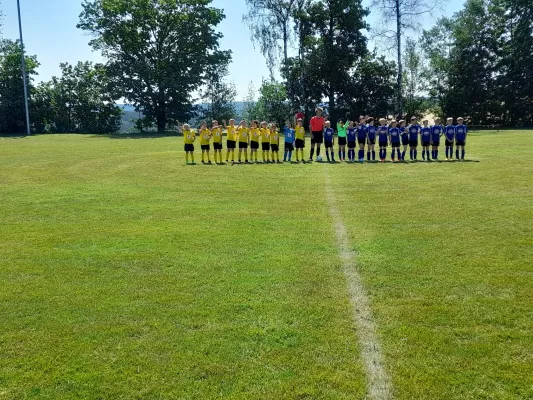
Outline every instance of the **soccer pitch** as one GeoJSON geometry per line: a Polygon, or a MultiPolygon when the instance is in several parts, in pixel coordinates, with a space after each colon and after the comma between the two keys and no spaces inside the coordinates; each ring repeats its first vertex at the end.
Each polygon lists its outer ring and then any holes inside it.
{"type": "Polygon", "coordinates": [[[0,138],[0,399],[369,399],[368,375],[360,330],[355,323],[335,218],[340,220],[368,299],[393,399],[533,399],[533,132],[527,131],[469,133],[466,162],[414,163],[185,166],[182,140],[174,137],[127,139],[74,135],[46,135],[28,138],[0,138]]]}

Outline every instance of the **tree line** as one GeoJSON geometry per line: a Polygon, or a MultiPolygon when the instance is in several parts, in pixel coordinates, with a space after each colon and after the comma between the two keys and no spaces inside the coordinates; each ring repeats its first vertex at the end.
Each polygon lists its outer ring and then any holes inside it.
{"type": "MultiPolygon", "coordinates": [[[[282,122],[300,108],[310,117],[317,104],[325,103],[332,121],[342,118],[355,118],[362,114],[418,116],[430,111],[440,116],[461,115],[478,125],[498,123],[508,126],[533,125],[533,6],[530,0],[467,0],[462,10],[452,16],[438,19],[432,28],[420,32],[417,39],[409,37],[423,15],[434,15],[443,0],[374,0],[369,10],[358,0],[246,0],[247,10],[242,20],[249,25],[251,39],[265,57],[271,76],[262,82],[258,91],[250,87],[245,100],[244,118],[282,122]],[[372,11],[378,14],[373,25],[367,22],[372,11]],[[370,49],[371,43],[380,43],[381,53],[370,49]],[[396,57],[386,57],[392,51],[396,57]]],[[[141,117],[136,122],[136,129],[164,131],[192,119],[228,119],[235,115],[236,86],[227,80],[232,51],[220,48],[221,33],[215,29],[225,17],[223,10],[213,7],[209,0],[84,0],[77,27],[91,35],[90,46],[104,57],[105,63],[60,64],[61,75],[46,82],[34,83],[39,62],[35,55],[26,55],[32,132],[110,133],[119,130],[122,114],[117,102],[132,104],[141,117]]],[[[0,43],[0,133],[25,131],[24,99],[20,69],[21,50],[18,41],[2,39],[0,43]]]]}

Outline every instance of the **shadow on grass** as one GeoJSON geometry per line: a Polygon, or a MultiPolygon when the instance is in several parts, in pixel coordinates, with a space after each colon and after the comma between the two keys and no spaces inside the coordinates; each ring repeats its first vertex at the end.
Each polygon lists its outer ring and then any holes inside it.
{"type": "Polygon", "coordinates": [[[14,133],[12,134],[0,134],[0,139],[6,138],[13,139],[22,139],[30,137],[25,134],[19,133],[14,133]]]}

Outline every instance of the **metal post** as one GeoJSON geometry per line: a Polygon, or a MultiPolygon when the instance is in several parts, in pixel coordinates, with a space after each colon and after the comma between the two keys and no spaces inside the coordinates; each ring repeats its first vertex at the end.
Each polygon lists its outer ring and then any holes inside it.
{"type": "Polygon", "coordinates": [[[22,65],[22,75],[24,91],[25,110],[26,116],[26,123],[27,133],[28,137],[31,134],[30,129],[29,106],[28,103],[27,77],[26,72],[25,53],[24,48],[22,30],[21,16],[20,5],[20,0],[17,0],[18,16],[19,28],[20,38],[22,65]]]}

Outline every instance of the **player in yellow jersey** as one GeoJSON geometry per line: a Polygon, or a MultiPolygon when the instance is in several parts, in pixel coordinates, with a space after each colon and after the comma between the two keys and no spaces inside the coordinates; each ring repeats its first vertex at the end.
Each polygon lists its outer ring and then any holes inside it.
{"type": "Polygon", "coordinates": [[[200,136],[200,142],[202,153],[202,163],[205,164],[205,156],[207,153],[208,164],[211,164],[210,155],[210,141],[212,136],[211,132],[207,127],[207,125],[204,121],[201,125],[199,134],[200,136]]]}
{"type": "Polygon", "coordinates": [[[274,162],[280,163],[279,156],[279,135],[276,123],[271,123],[270,136],[270,144],[272,155],[272,162],[274,162]],[[276,157],[276,162],[274,159],[274,157],[276,157]]]}
{"type": "Polygon", "coordinates": [[[270,130],[268,129],[268,125],[266,121],[262,121],[264,122],[261,122],[261,128],[262,150],[262,159],[263,163],[269,163],[270,161],[270,130]]]}
{"type": "Polygon", "coordinates": [[[222,157],[222,130],[218,123],[218,121],[214,120],[213,119],[212,124],[211,132],[213,139],[214,155],[215,159],[215,163],[218,164],[218,159],[220,160],[220,164],[223,164],[222,157]]]}
{"type": "Polygon", "coordinates": [[[303,121],[301,118],[297,119],[297,125],[295,129],[295,140],[296,158],[296,162],[300,162],[299,154],[301,154],[301,160],[304,164],[305,162],[304,156],[305,140],[305,129],[303,126],[303,121]]]}
{"type": "Polygon", "coordinates": [[[226,162],[229,162],[229,156],[231,152],[231,160],[233,164],[234,162],[234,155],[236,144],[236,129],[235,122],[234,118],[229,120],[229,125],[226,125],[226,121],[224,120],[223,119],[223,124],[226,128],[227,132],[227,153],[226,162]]]}
{"type": "Polygon", "coordinates": [[[186,165],[189,165],[189,154],[191,157],[191,165],[195,165],[194,156],[194,148],[195,134],[190,128],[189,124],[185,124],[181,127],[178,127],[179,131],[183,134],[184,142],[184,150],[186,153],[186,165]]]}
{"type": "Polygon", "coordinates": [[[250,157],[250,161],[255,161],[257,164],[258,160],[258,157],[259,141],[261,137],[261,132],[259,127],[259,123],[256,119],[251,122],[250,135],[250,150],[251,148],[250,157]]]}
{"type": "Polygon", "coordinates": [[[239,143],[239,147],[238,162],[241,163],[242,161],[242,154],[244,151],[245,158],[245,162],[248,163],[248,155],[247,151],[249,142],[249,130],[246,121],[242,120],[239,125],[237,129],[237,134],[239,143]]]}

